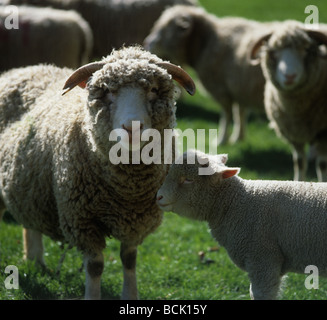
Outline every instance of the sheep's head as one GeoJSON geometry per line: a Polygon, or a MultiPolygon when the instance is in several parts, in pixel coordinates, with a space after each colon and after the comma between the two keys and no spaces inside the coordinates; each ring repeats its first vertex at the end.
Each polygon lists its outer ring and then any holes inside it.
{"type": "Polygon", "coordinates": [[[194,82],[184,70],[177,66],[163,61],[154,55],[137,47],[130,47],[115,51],[99,62],[91,63],[80,68],[71,75],[64,86],[64,94],[78,85],[88,91],[88,108],[91,119],[90,123],[97,127],[93,135],[100,137],[108,146],[108,137],[111,131],[115,129],[125,130],[128,134],[126,137],[127,141],[121,141],[123,146],[133,146],[133,131],[138,130],[138,134],[147,129],[153,128],[159,130],[173,127],[175,123],[175,110],[176,88],[172,80],[173,79],[180,83],[190,94],[194,94],[195,90],[194,82]]]}
{"type": "Polygon", "coordinates": [[[198,151],[189,150],[182,155],[176,161],[170,168],[167,176],[163,184],[157,194],[157,203],[160,208],[165,211],[173,211],[180,215],[195,219],[202,220],[206,219],[208,204],[212,203],[214,194],[225,180],[239,173],[240,168],[230,168],[225,165],[228,158],[226,154],[214,155],[208,155],[198,151]]]}
{"type": "Polygon", "coordinates": [[[308,83],[314,83],[312,78],[317,77],[321,64],[320,59],[326,57],[327,36],[321,32],[313,30],[306,30],[300,23],[296,22],[293,23],[287,22],[272,33],[265,35],[256,42],[251,51],[251,58],[253,65],[261,61],[261,65],[266,78],[270,80],[279,90],[287,91],[291,91],[298,88],[300,89],[308,83]]]}
{"type": "Polygon", "coordinates": [[[166,9],[154,25],[150,33],[144,41],[144,47],[148,50],[161,57],[182,65],[188,62],[188,56],[187,49],[192,40],[191,37],[195,26],[194,13],[203,12],[203,8],[195,8],[187,6],[177,6],[179,5],[166,9]]]}

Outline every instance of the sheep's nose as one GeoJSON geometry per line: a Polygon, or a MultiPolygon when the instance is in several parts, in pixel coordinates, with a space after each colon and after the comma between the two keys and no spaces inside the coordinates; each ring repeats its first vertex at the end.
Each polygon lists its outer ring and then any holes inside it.
{"type": "Polygon", "coordinates": [[[122,128],[127,131],[128,134],[130,139],[132,138],[133,134],[141,133],[141,129],[142,131],[144,126],[141,122],[140,126],[138,126],[135,128],[133,128],[132,124],[122,124],[122,128]]]}
{"type": "Polygon", "coordinates": [[[285,74],[285,78],[288,80],[294,80],[297,75],[295,74],[297,73],[292,73],[294,74],[285,74]]]}
{"type": "Polygon", "coordinates": [[[159,201],[163,199],[163,197],[164,196],[160,195],[158,196],[157,197],[157,201],[159,201]]]}

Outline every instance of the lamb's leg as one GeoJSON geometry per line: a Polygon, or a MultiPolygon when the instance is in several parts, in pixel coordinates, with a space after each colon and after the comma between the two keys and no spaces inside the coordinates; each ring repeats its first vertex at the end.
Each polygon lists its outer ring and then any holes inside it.
{"type": "Polygon", "coordinates": [[[233,122],[234,120],[233,131],[230,140],[231,143],[233,144],[244,139],[245,138],[246,118],[246,112],[245,108],[236,103],[233,106],[233,122]]]}
{"type": "Polygon", "coordinates": [[[266,270],[262,273],[258,272],[254,274],[248,274],[251,282],[250,289],[250,295],[252,300],[273,300],[277,299],[280,288],[281,282],[281,277],[278,267],[274,270],[266,270]]]}
{"type": "Polygon", "coordinates": [[[104,266],[104,260],[103,255],[101,250],[97,253],[93,254],[84,254],[84,264],[86,277],[85,292],[85,300],[97,300],[101,298],[101,276],[103,272],[104,266]]]}
{"type": "Polygon", "coordinates": [[[294,176],[294,181],[304,181],[305,179],[307,167],[307,158],[305,152],[305,145],[303,144],[293,144],[293,156],[294,176]]]}
{"type": "Polygon", "coordinates": [[[24,259],[33,260],[37,263],[43,266],[45,266],[44,260],[43,256],[44,250],[42,239],[42,233],[38,231],[33,230],[24,228],[23,231],[24,253],[24,259]]]}
{"type": "Polygon", "coordinates": [[[123,266],[123,272],[124,278],[122,296],[122,300],[133,300],[138,299],[137,283],[136,278],[136,266],[137,250],[137,246],[125,243],[121,243],[120,254],[121,259],[123,266]]]}

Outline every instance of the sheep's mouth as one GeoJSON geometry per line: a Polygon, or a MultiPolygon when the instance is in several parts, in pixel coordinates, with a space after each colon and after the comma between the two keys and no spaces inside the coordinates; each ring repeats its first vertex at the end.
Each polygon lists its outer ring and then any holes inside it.
{"type": "Polygon", "coordinates": [[[162,209],[164,211],[171,211],[172,209],[172,205],[174,204],[170,203],[161,203],[158,201],[157,200],[157,204],[161,210],[162,209]]]}

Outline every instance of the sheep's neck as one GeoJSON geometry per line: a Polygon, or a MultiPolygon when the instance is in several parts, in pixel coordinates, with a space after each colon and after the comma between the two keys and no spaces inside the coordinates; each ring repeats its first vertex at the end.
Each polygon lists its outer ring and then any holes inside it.
{"type": "Polygon", "coordinates": [[[210,40],[215,32],[214,27],[209,21],[205,21],[202,17],[195,17],[194,22],[193,29],[189,37],[189,40],[187,44],[185,53],[185,57],[187,64],[196,69],[197,64],[200,60],[201,56],[205,50],[204,50],[207,46],[207,44],[210,40]]]}

